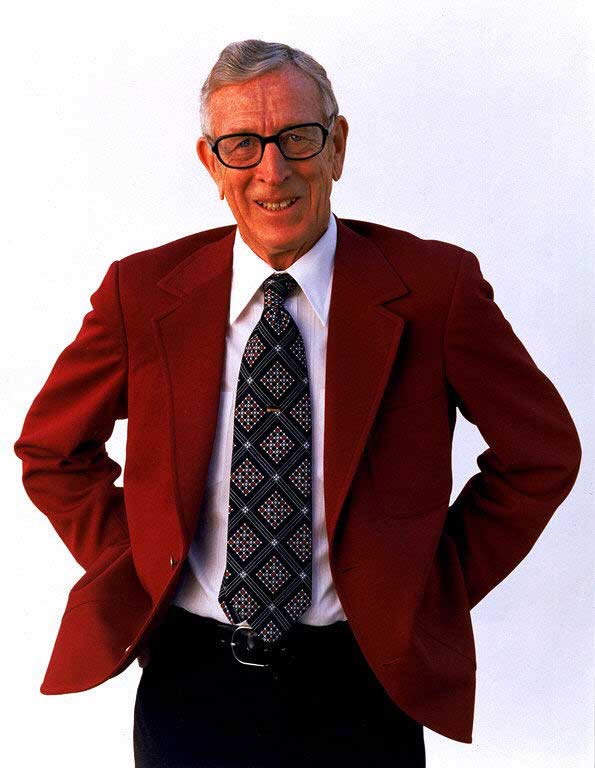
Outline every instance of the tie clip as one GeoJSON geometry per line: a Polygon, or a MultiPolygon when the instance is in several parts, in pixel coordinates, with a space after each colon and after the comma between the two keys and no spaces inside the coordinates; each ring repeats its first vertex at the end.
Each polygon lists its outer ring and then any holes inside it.
{"type": "Polygon", "coordinates": [[[268,407],[266,408],[267,412],[281,412],[281,409],[276,407],[268,407]]]}

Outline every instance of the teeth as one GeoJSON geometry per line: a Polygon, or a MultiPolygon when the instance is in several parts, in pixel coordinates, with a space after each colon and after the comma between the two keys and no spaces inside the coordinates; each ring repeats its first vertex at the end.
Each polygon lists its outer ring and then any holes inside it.
{"type": "Polygon", "coordinates": [[[261,201],[257,201],[260,206],[268,210],[275,211],[287,208],[289,206],[294,203],[297,198],[289,198],[289,199],[282,201],[278,203],[272,203],[261,201]]]}

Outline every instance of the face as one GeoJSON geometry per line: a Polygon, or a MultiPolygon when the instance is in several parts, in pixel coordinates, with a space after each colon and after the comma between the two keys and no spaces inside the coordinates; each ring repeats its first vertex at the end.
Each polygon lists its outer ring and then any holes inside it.
{"type": "MultiPolygon", "coordinates": [[[[203,136],[197,142],[198,155],[217,185],[221,199],[227,200],[242,237],[252,250],[277,269],[284,269],[309,250],[326,230],[330,213],[330,198],[333,180],[339,180],[342,171],[348,127],[345,118],[340,116],[335,119],[323,151],[311,159],[299,161],[286,160],[274,144],[267,144],[260,164],[250,169],[229,169],[219,162],[203,136]],[[267,209],[262,204],[277,203],[292,200],[288,207],[276,210],[267,209]]],[[[316,121],[328,128],[328,117],[323,114],[318,88],[314,80],[291,65],[282,69],[266,73],[244,83],[225,86],[215,91],[210,98],[213,139],[221,135],[239,132],[251,132],[266,136],[274,134],[288,126],[316,121]]]]}

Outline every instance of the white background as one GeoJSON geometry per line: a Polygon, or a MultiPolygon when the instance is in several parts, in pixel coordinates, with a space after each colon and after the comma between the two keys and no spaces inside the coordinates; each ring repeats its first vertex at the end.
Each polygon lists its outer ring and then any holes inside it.
{"type": "MultiPolygon", "coordinates": [[[[593,219],[592,27],[583,2],[352,2],[330,5],[304,0],[297,2],[132,2],[104,0],[100,3],[22,2],[4,7],[1,32],[3,224],[1,279],[3,344],[2,451],[3,514],[0,519],[3,630],[0,637],[3,764],[13,766],[131,767],[133,702],[140,671],[136,665],[97,689],[73,695],[42,697],[39,690],[68,590],[81,573],[43,516],[27,498],[20,483],[21,466],[11,450],[27,410],[61,350],[75,337],[92,294],[113,259],[233,220],[195,155],[199,87],[225,43],[250,37],[286,42],[310,52],[326,67],[351,128],[344,176],[334,191],[333,206],[336,215],[370,220],[461,245],[477,254],[501,308],[535,360],[559,390],[575,420],[584,448],[582,469],[574,489],[524,562],[472,612],[479,661],[473,745],[457,743],[425,729],[429,768],[581,768],[592,765],[591,541],[593,533],[591,392],[593,219]]],[[[475,457],[486,447],[478,432],[460,417],[455,437],[453,498],[476,468],[475,457]]],[[[120,422],[107,448],[121,464],[124,458],[125,425],[120,422]]]]}

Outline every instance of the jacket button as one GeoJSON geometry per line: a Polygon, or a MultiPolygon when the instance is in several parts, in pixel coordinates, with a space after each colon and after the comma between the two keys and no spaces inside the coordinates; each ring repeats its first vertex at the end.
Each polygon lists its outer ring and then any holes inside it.
{"type": "Polygon", "coordinates": [[[170,558],[170,566],[173,571],[179,563],[179,560],[172,555],[170,558]]]}

